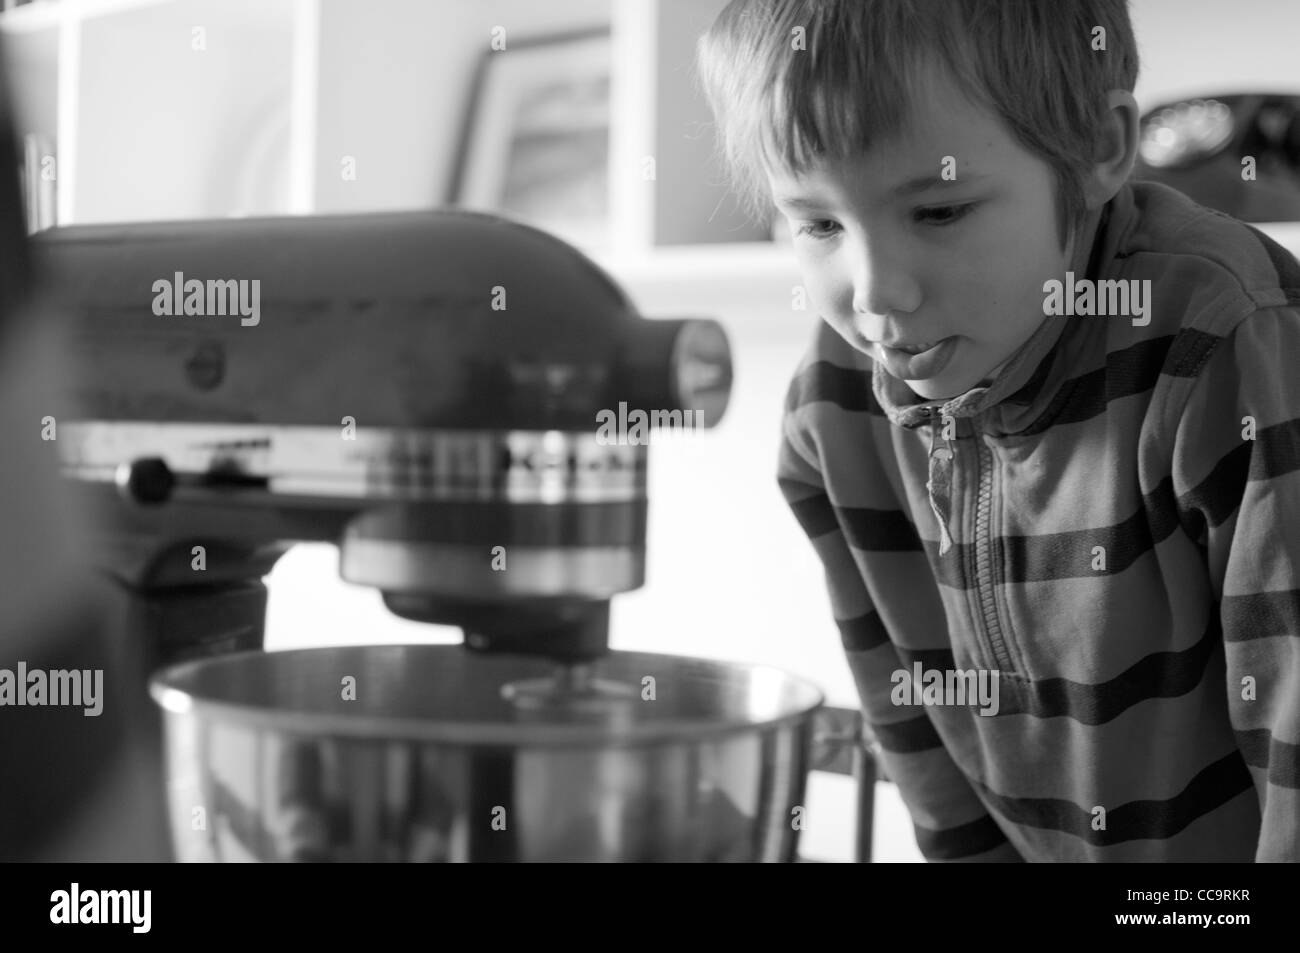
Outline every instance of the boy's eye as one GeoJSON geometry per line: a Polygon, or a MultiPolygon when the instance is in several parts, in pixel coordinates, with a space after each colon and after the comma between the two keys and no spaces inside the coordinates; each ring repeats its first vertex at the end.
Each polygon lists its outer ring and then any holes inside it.
{"type": "Polygon", "coordinates": [[[832,237],[839,229],[838,223],[830,220],[820,220],[802,223],[797,231],[796,235],[805,235],[814,239],[823,240],[832,237]]]}
{"type": "Polygon", "coordinates": [[[965,217],[974,210],[976,203],[965,203],[967,204],[945,206],[917,209],[914,213],[914,220],[922,224],[937,226],[951,225],[965,217]]]}

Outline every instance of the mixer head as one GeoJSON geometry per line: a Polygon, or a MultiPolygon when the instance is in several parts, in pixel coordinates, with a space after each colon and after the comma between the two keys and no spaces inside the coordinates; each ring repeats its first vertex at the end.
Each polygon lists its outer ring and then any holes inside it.
{"type": "Polygon", "coordinates": [[[77,227],[47,231],[36,242],[38,260],[76,318],[71,337],[81,369],[60,420],[59,447],[64,472],[103,515],[109,549],[100,561],[126,585],[146,589],[193,585],[188,553],[198,543],[211,553],[204,580],[258,578],[296,540],[337,542],[343,578],[381,590],[389,610],[408,618],[461,626],[473,649],[527,652],[569,661],[595,657],[607,647],[609,599],[645,581],[647,430],[665,426],[711,427],[727,405],[732,370],[726,336],[711,320],[644,320],[613,282],[577,250],[536,229],[475,212],[437,211],[397,214],[77,227]]]}

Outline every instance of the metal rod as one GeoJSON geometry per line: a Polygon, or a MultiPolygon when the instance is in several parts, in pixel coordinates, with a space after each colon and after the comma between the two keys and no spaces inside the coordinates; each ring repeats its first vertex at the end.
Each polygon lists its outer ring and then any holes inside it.
{"type": "Polygon", "coordinates": [[[855,839],[854,861],[858,863],[869,863],[872,859],[872,850],[874,819],[874,792],[877,775],[875,760],[870,751],[861,742],[854,747],[854,774],[857,786],[857,819],[855,839]]]}

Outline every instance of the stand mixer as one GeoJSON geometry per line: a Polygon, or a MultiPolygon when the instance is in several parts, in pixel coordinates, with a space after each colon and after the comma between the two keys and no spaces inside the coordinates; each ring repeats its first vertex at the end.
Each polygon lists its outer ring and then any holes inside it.
{"type": "MultiPolygon", "coordinates": [[[[769,671],[740,673],[718,664],[678,660],[667,705],[641,706],[642,673],[668,660],[608,651],[609,600],[645,581],[647,453],[645,440],[603,440],[595,425],[602,410],[673,425],[686,410],[711,427],[726,409],[732,379],[728,343],[720,326],[708,320],[644,320],[610,279],[577,251],[540,231],[490,215],[447,210],[399,214],[71,227],[38,237],[35,260],[66,311],[78,375],[58,418],[61,467],[97,528],[94,563],[114,581],[107,620],[116,644],[131,645],[142,707],[147,679],[166,714],[169,769],[158,759],[158,790],[170,790],[173,844],[186,859],[229,857],[204,819],[190,848],[183,828],[191,810],[220,813],[243,851],[269,859],[410,859],[405,842],[358,840],[381,796],[371,790],[360,818],[356,779],[379,771],[391,792],[435,789],[449,821],[424,859],[698,859],[699,830],[735,815],[742,858],[794,859],[787,804],[802,794],[817,691],[769,671]],[[343,579],[379,589],[394,614],[462,628],[465,646],[261,653],[267,595],[262,576],[298,541],[334,541],[343,579]],[[291,696],[293,711],[243,738],[243,759],[274,761],[293,802],[292,819],[270,820],[263,794],[238,795],[209,769],[218,729],[198,725],[209,712],[270,712],[291,696]],[[631,813],[603,796],[578,840],[541,844],[545,816],[508,838],[460,816],[499,804],[563,806],[608,786],[677,787],[631,813]],[[387,685],[383,709],[302,693],[309,670],[337,689],[340,672],[369,672],[367,687],[387,685]],[[439,697],[432,702],[406,684],[420,672],[437,673],[439,697]],[[721,797],[722,782],[734,775],[755,789],[721,797]],[[684,726],[707,741],[707,753],[673,733],[684,726]],[[483,677],[482,698],[458,697],[483,677]],[[347,746],[358,731],[376,750],[347,746]],[[405,753],[393,754],[395,723],[405,753]],[[309,740],[316,725],[334,734],[309,740]],[[508,668],[473,661],[500,657],[508,668]]],[[[158,711],[149,705],[135,715],[141,732],[158,733],[158,711]]]]}

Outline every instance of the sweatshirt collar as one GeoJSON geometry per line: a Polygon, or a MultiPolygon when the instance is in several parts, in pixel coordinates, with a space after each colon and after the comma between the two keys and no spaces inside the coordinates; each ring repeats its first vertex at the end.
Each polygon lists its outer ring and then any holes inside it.
{"type": "MultiPolygon", "coordinates": [[[[991,380],[948,400],[925,400],[916,395],[905,383],[889,374],[880,364],[873,362],[872,389],[876,399],[892,423],[911,430],[942,416],[957,418],[981,416],[980,429],[991,434],[1005,435],[1017,433],[1030,427],[1049,407],[1070,373],[1069,344],[1089,318],[1063,315],[1049,316],[991,380]]],[[[1088,279],[1097,280],[1113,259],[1121,238],[1133,222],[1134,204],[1131,185],[1126,183],[1103,210],[1091,251],[1087,271],[1088,279]]]]}

